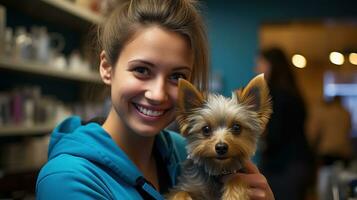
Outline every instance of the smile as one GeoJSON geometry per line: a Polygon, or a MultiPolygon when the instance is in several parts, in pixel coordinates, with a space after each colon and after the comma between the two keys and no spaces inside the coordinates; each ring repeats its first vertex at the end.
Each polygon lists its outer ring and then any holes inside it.
{"type": "Polygon", "coordinates": [[[157,117],[161,116],[166,112],[162,110],[161,111],[157,110],[152,110],[139,105],[134,103],[134,105],[140,113],[141,113],[147,116],[152,117],[157,117]]]}

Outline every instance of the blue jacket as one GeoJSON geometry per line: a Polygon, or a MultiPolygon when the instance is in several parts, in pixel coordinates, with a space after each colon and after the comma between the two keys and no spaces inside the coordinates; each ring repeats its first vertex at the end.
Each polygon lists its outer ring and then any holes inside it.
{"type": "MultiPolygon", "coordinates": [[[[138,191],[143,192],[156,199],[163,199],[160,193],[145,181],[142,174],[127,156],[116,144],[100,125],[96,123],[90,123],[83,125],[79,117],[70,117],[55,128],[52,134],[49,146],[48,161],[41,170],[38,177],[36,187],[36,197],[41,200],[72,199],[112,199],[139,200],[143,198],[138,191]]],[[[170,178],[172,184],[174,185],[178,174],[179,167],[179,163],[186,158],[185,141],[179,134],[168,131],[163,131],[155,138],[155,144],[166,165],[170,178]]]]}

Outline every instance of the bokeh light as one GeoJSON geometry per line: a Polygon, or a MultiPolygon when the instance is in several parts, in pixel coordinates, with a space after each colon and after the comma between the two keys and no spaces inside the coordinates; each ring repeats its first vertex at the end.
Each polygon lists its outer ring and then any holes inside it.
{"type": "Polygon", "coordinates": [[[357,65],[357,53],[350,53],[349,56],[349,62],[354,65],[357,65]]]}
{"type": "Polygon", "coordinates": [[[306,64],[307,62],[305,57],[299,54],[296,54],[292,56],[292,62],[295,67],[300,68],[305,68],[306,66],[306,64]]]}
{"type": "Polygon", "coordinates": [[[344,62],[344,57],[342,53],[336,52],[331,52],[329,56],[329,58],[331,62],[332,63],[336,65],[342,65],[344,62]]]}

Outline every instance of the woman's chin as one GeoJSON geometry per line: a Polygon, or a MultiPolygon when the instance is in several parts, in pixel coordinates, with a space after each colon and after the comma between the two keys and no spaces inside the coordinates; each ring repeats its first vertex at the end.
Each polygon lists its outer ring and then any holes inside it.
{"type": "Polygon", "coordinates": [[[160,131],[164,129],[166,127],[164,126],[159,126],[161,127],[143,124],[140,125],[136,124],[138,126],[134,127],[133,128],[134,132],[139,135],[143,137],[153,137],[160,133],[160,131]]]}

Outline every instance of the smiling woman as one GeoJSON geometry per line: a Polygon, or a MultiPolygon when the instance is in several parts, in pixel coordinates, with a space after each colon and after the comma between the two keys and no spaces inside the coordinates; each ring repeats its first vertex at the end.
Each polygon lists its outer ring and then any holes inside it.
{"type": "MultiPolygon", "coordinates": [[[[84,123],[77,117],[68,118],[54,130],[49,148],[49,161],[42,169],[37,180],[36,190],[38,199],[163,199],[162,194],[168,192],[168,188],[176,184],[180,163],[186,158],[185,141],[179,134],[165,130],[166,126],[174,120],[178,95],[178,80],[182,78],[192,82],[202,93],[207,91],[208,64],[207,41],[202,21],[197,9],[197,3],[193,0],[127,0],[119,5],[99,29],[98,34],[101,46],[100,63],[100,72],[102,81],[110,88],[112,104],[109,114],[103,122],[96,122],[84,123]]],[[[261,176],[253,180],[263,182],[263,187],[270,188],[261,176]]]]}
{"type": "Polygon", "coordinates": [[[193,61],[190,46],[183,36],[177,33],[168,31],[156,26],[141,29],[129,43],[124,47],[118,60],[114,66],[110,65],[106,58],[105,51],[102,52],[101,57],[100,71],[104,82],[111,86],[111,91],[113,108],[103,126],[122,148],[129,144],[122,144],[125,140],[116,137],[118,132],[122,133],[131,132],[123,135],[131,137],[137,137],[134,135],[149,136],[154,136],[168,125],[175,118],[175,103],[177,100],[177,88],[178,78],[190,78],[192,69],[193,61]],[[120,118],[116,123],[111,123],[111,119],[120,118]]]}

